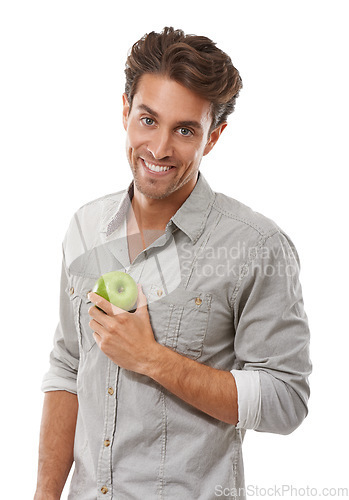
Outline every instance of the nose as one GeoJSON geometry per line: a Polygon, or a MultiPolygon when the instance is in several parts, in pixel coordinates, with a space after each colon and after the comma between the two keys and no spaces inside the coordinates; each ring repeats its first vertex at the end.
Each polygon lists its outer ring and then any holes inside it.
{"type": "Polygon", "coordinates": [[[171,139],[171,135],[168,131],[164,130],[159,130],[154,133],[152,139],[148,143],[147,148],[154,158],[155,159],[162,159],[173,155],[173,148],[171,139]]]}

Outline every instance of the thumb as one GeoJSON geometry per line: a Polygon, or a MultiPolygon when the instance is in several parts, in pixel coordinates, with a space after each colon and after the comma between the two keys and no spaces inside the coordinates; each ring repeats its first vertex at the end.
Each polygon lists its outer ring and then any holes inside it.
{"type": "Polygon", "coordinates": [[[147,299],[144,293],[143,292],[141,284],[137,284],[138,291],[138,295],[137,306],[136,312],[143,312],[147,306],[147,299]]]}

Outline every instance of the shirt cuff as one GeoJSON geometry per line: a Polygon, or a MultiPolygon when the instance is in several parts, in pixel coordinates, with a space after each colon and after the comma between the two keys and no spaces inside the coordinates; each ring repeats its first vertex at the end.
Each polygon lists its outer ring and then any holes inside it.
{"type": "Polygon", "coordinates": [[[258,427],[261,417],[261,391],[260,376],[258,371],[246,370],[231,370],[232,375],[234,376],[237,389],[238,401],[238,422],[236,426],[237,429],[254,429],[258,427]]]}
{"type": "Polygon", "coordinates": [[[73,393],[73,394],[77,394],[77,384],[76,379],[70,378],[65,378],[57,376],[54,374],[49,373],[44,376],[41,387],[42,392],[48,392],[62,390],[73,393]]]}

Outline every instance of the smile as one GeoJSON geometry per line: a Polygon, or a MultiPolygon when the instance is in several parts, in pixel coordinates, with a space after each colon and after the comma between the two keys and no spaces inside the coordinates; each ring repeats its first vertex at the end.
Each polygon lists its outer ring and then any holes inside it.
{"type": "Polygon", "coordinates": [[[143,161],[147,168],[153,172],[165,172],[174,167],[171,166],[162,166],[153,164],[148,162],[143,159],[143,161]]]}

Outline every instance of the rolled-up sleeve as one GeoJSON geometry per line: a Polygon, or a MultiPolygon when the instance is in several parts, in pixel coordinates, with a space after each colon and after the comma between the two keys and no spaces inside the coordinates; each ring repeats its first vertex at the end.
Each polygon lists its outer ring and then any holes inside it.
{"type": "Polygon", "coordinates": [[[260,376],[258,371],[246,370],[231,370],[231,372],[234,377],[237,389],[238,403],[238,422],[236,426],[239,429],[254,429],[258,427],[260,421],[261,409],[261,391],[260,376]]]}
{"type": "Polygon", "coordinates": [[[258,431],[288,434],[298,427],[308,413],[307,405],[310,392],[308,378],[311,372],[311,363],[309,357],[309,330],[307,318],[304,310],[301,286],[299,280],[299,261],[297,253],[290,239],[282,231],[278,232],[260,241],[242,268],[239,281],[233,299],[235,323],[235,344],[236,366],[239,370],[239,384],[242,390],[249,385],[242,382],[243,377],[249,378],[247,371],[258,371],[260,384],[260,404],[256,403],[256,395],[252,390],[250,406],[248,401],[249,395],[244,395],[243,404],[254,409],[255,414],[250,414],[248,420],[251,427],[258,431]]]}
{"type": "Polygon", "coordinates": [[[45,392],[59,390],[64,390],[76,394],[77,392],[77,383],[76,383],[79,360],[79,347],[77,334],[74,319],[74,314],[73,305],[67,292],[69,285],[69,279],[63,256],[60,291],[60,313],[59,322],[54,335],[54,345],[50,355],[50,367],[48,372],[44,375],[41,388],[45,392]]]}

